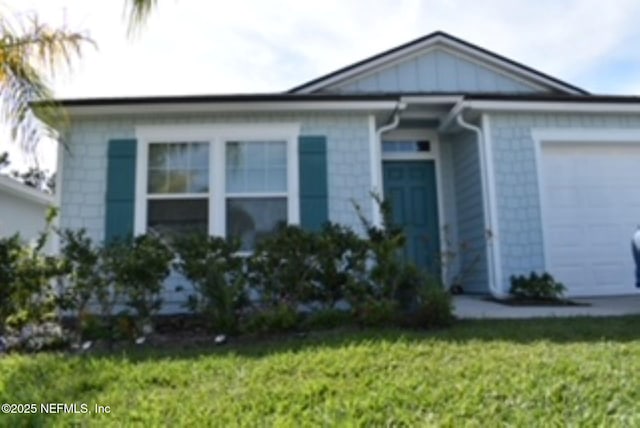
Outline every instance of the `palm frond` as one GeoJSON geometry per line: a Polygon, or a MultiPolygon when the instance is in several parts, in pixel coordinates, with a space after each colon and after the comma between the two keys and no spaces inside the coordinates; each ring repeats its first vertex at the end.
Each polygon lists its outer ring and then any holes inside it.
{"type": "Polygon", "coordinates": [[[47,80],[64,66],[69,67],[74,59],[81,56],[83,44],[94,43],[84,34],[70,31],[64,28],[57,29],[42,23],[34,16],[27,18],[18,29],[0,15],[0,118],[9,125],[13,139],[18,140],[27,151],[32,151],[41,137],[55,135],[55,129],[62,129],[66,123],[64,112],[51,101],[53,95],[47,80]]]}
{"type": "Polygon", "coordinates": [[[125,0],[125,12],[128,16],[128,32],[129,36],[133,36],[138,29],[143,26],[154,8],[157,6],[157,0],[125,0]]]}

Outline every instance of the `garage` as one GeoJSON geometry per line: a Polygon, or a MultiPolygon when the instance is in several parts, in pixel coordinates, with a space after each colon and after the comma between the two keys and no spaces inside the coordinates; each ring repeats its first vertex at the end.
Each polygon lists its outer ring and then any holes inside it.
{"type": "Polygon", "coordinates": [[[638,292],[634,285],[634,266],[630,248],[631,236],[640,222],[640,142],[550,142],[541,142],[539,155],[542,222],[543,220],[545,255],[547,270],[567,286],[567,296],[584,296],[630,294],[638,292]]]}

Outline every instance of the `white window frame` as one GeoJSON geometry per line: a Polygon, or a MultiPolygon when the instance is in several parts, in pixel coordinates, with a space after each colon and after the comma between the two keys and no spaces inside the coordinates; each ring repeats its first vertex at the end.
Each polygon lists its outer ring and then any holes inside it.
{"type": "MultiPolygon", "coordinates": [[[[182,125],[145,125],[136,127],[137,150],[136,157],[135,207],[134,222],[134,235],[140,235],[147,232],[147,200],[152,199],[176,199],[209,198],[208,233],[213,236],[226,237],[226,201],[227,197],[225,175],[226,142],[231,141],[285,141],[287,146],[287,224],[298,225],[300,222],[299,197],[299,171],[298,140],[300,133],[300,123],[274,123],[266,124],[244,123],[207,125],[202,124],[182,125]],[[159,194],[148,194],[148,153],[150,143],[166,143],[184,142],[209,142],[209,193],[159,194]]],[[[270,193],[255,193],[258,197],[268,197],[270,193]]],[[[251,197],[251,193],[241,193],[238,197],[251,197]]],[[[284,197],[283,192],[278,192],[277,197],[284,197]]],[[[230,192],[229,196],[237,195],[230,192]]]]}

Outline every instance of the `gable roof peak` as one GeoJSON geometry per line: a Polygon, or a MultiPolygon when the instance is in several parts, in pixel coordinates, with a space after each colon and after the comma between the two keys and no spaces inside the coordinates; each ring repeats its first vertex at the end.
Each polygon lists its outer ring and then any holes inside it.
{"type": "Polygon", "coordinates": [[[514,75],[522,77],[535,84],[549,88],[555,92],[571,95],[586,95],[590,93],[583,89],[549,75],[518,62],[452,35],[441,30],[437,30],[426,35],[397,46],[299,85],[287,91],[289,93],[311,93],[323,90],[337,83],[383,66],[389,62],[396,61],[426,49],[432,48],[440,44],[449,49],[456,50],[475,57],[484,62],[501,68],[514,75]]]}

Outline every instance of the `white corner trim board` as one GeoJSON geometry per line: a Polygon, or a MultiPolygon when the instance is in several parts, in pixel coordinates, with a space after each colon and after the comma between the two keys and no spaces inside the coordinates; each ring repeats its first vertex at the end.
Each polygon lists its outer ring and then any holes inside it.
{"type": "Polygon", "coordinates": [[[493,252],[494,280],[500,290],[505,291],[505,287],[502,269],[502,256],[500,242],[499,219],[499,215],[497,199],[497,193],[494,164],[493,159],[493,144],[491,126],[491,120],[489,115],[483,114],[481,117],[481,125],[482,123],[485,157],[485,161],[487,180],[487,194],[489,211],[491,215],[488,224],[490,228],[488,232],[492,235],[488,238],[492,241],[493,252]]]}
{"type": "MultiPolygon", "coordinates": [[[[381,146],[376,129],[376,119],[374,115],[370,115],[368,119],[370,169],[371,183],[371,190],[378,195],[383,196],[382,179],[382,173],[381,146]]],[[[372,223],[377,226],[381,225],[381,215],[376,203],[372,202],[372,223]]]]}

